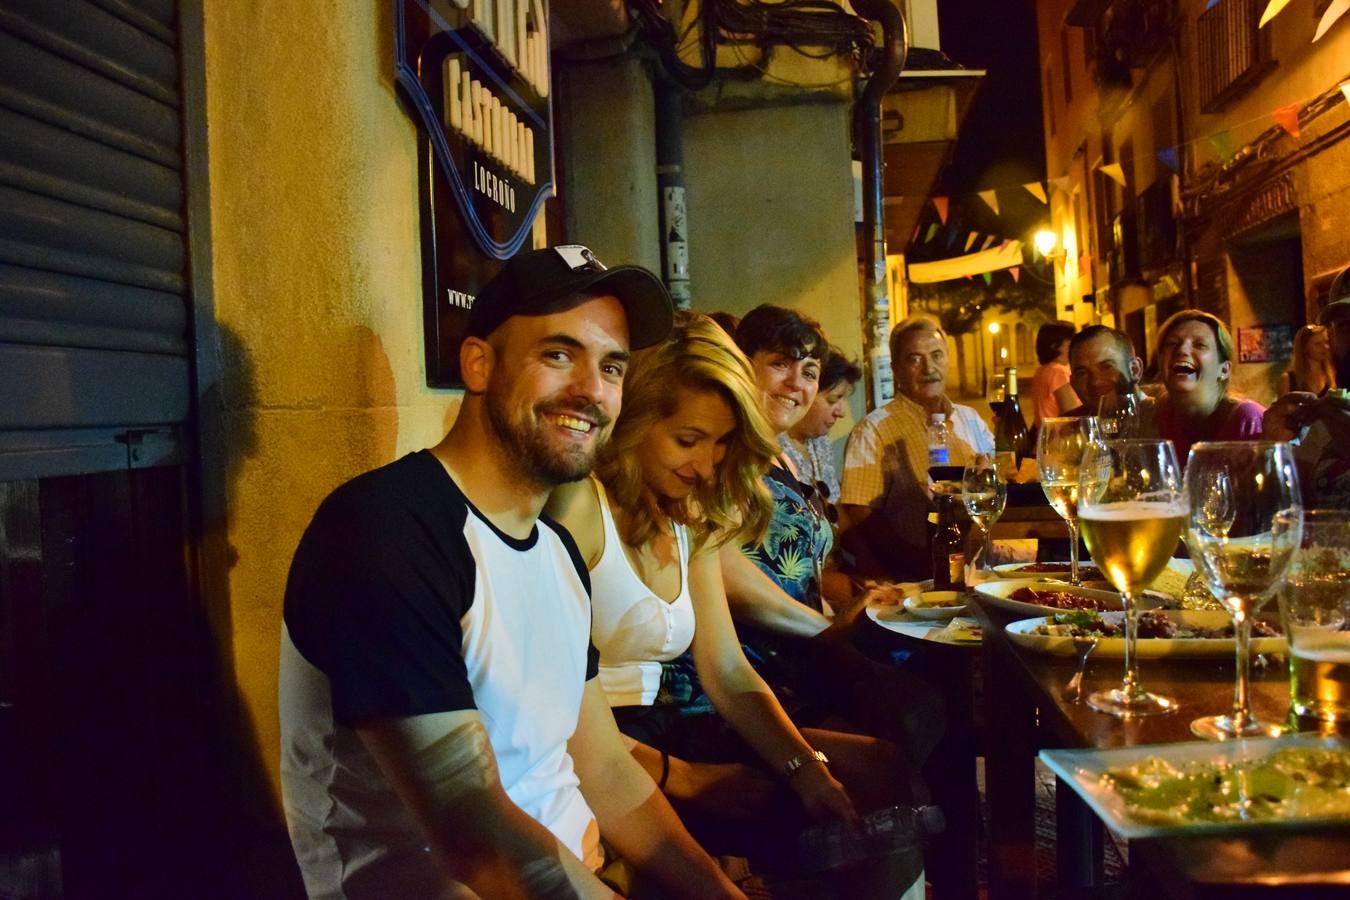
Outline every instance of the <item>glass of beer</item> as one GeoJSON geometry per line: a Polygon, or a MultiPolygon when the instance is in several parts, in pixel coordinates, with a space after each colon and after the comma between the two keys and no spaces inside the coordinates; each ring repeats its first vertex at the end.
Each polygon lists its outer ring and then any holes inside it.
{"type": "Polygon", "coordinates": [[[1281,734],[1282,726],[1258,721],[1249,710],[1249,645],[1253,616],[1282,584],[1301,541],[1302,504],[1293,452],[1288,444],[1258,441],[1201,442],[1192,448],[1186,468],[1185,481],[1188,509],[1186,541],[1207,585],[1234,621],[1236,674],[1233,708],[1228,714],[1203,717],[1190,723],[1193,734],[1214,740],[1281,734]]]}
{"type": "Polygon", "coordinates": [[[1067,524],[1070,538],[1070,584],[1080,585],[1078,542],[1079,538],[1078,517],[1079,475],[1083,457],[1089,446],[1100,440],[1096,417],[1051,417],[1043,420],[1037,444],[1036,455],[1041,487],[1049,503],[1067,524]]]}
{"type": "Polygon", "coordinates": [[[1302,542],[1289,570],[1286,585],[1279,595],[1281,618],[1289,642],[1292,708],[1297,714],[1331,722],[1350,722],[1350,510],[1308,510],[1304,512],[1302,542]]]}
{"type": "Polygon", "coordinates": [[[1126,718],[1170,713],[1176,709],[1175,699],[1145,691],[1139,684],[1136,650],[1138,612],[1135,597],[1163,572],[1178,544],[1186,519],[1181,473],[1171,441],[1154,439],[1132,439],[1093,444],[1088,450],[1081,466],[1078,511],[1080,528],[1095,565],[1121,594],[1124,612],[1125,672],[1121,687],[1092,693],[1087,704],[1097,711],[1126,718]]]}

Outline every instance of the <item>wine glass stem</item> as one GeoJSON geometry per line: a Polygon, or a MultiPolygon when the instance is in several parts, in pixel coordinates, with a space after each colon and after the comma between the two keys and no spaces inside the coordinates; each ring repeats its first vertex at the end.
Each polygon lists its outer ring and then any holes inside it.
{"type": "Polygon", "coordinates": [[[1070,549],[1070,584],[1079,585],[1081,581],[1079,570],[1078,529],[1076,518],[1072,517],[1066,517],[1066,522],[1069,533],[1070,549]]]}
{"type": "Polygon", "coordinates": [[[1251,717],[1249,707],[1249,647],[1252,624],[1251,616],[1242,610],[1233,615],[1235,630],[1235,659],[1236,671],[1234,701],[1232,717],[1235,732],[1240,733],[1251,717]]]}
{"type": "Polygon", "coordinates": [[[1132,592],[1122,592],[1122,605],[1124,613],[1124,652],[1125,672],[1121,688],[1121,692],[1127,700],[1133,698],[1140,690],[1138,682],[1136,650],[1138,610],[1137,610],[1132,592]]]}

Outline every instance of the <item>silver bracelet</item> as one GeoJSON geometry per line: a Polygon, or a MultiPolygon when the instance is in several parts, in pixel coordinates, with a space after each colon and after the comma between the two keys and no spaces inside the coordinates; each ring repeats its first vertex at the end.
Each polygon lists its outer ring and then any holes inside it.
{"type": "Polygon", "coordinates": [[[790,759],[782,766],[780,774],[785,780],[789,780],[801,770],[809,761],[814,760],[828,766],[829,761],[827,756],[819,750],[810,750],[812,751],[797,754],[790,759]]]}

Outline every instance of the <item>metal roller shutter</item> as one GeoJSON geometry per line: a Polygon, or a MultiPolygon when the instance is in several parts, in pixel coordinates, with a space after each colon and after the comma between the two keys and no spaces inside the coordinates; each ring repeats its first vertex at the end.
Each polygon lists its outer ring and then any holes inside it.
{"type": "Polygon", "coordinates": [[[177,16],[175,0],[0,0],[0,481],[157,464],[174,460],[190,406],[189,300],[177,16]]]}

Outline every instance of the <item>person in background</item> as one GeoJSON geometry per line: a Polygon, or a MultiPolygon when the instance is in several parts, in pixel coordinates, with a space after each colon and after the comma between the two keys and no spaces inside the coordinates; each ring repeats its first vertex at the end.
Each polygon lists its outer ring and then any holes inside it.
{"type": "Polygon", "coordinates": [[[1229,386],[1232,373],[1233,343],[1227,328],[1217,317],[1203,311],[1188,309],[1172,315],[1160,326],[1155,354],[1159,364],[1159,372],[1167,393],[1157,401],[1156,420],[1159,436],[1173,441],[1179,463],[1184,466],[1192,444],[1202,441],[1256,439],[1261,436],[1265,408],[1254,401],[1229,397],[1229,386]]]}
{"type": "Polygon", "coordinates": [[[805,416],[796,425],[779,435],[779,442],[784,452],[796,467],[802,480],[816,488],[826,502],[832,504],[838,499],[840,484],[833,448],[829,439],[829,430],[848,413],[847,403],[862,375],[862,369],[834,346],[830,346],[822,365],[817,395],[805,416]]]}
{"type": "Polygon", "coordinates": [[[973,408],[953,403],[944,392],[948,361],[945,335],[935,319],[916,315],[897,324],[889,337],[896,397],[858,422],[850,434],[846,449],[839,502],[841,540],[857,575],[910,581],[928,577],[930,565],[928,515],[931,506],[928,470],[928,432],[931,414],[943,413],[951,427],[950,465],[966,466],[977,453],[994,453],[993,433],[973,408]]]}
{"type": "MultiPolygon", "coordinates": [[[[671,339],[636,355],[625,380],[625,407],[599,457],[595,478],[556,488],[547,507],[574,537],[590,572],[593,600],[592,636],[600,654],[599,677],[622,731],[637,742],[633,753],[672,796],[683,795],[697,805],[680,810],[713,852],[748,855],[770,866],[783,864],[782,851],[811,817],[855,822],[854,802],[865,812],[905,800],[896,791],[901,758],[893,747],[874,738],[825,730],[799,731],[740,648],[722,582],[717,551],[726,544],[758,539],[772,519],[772,504],[760,478],[778,452],[748,360],[710,318],[679,313],[671,339]],[[698,826],[708,809],[721,814],[711,828],[698,826]],[[763,777],[749,778],[734,763],[751,763],[763,777]],[[688,679],[682,654],[689,648],[696,680],[688,679]],[[693,683],[700,684],[707,697],[691,695],[693,683]],[[772,802],[760,803],[766,784],[772,802]]],[[[912,853],[909,866],[894,873],[881,896],[893,897],[914,881],[921,859],[912,853]]]]}
{"type": "MultiPolygon", "coordinates": [[[[1321,398],[1309,392],[1292,392],[1281,397],[1267,410],[1264,422],[1264,437],[1273,440],[1289,440],[1295,444],[1305,502],[1308,507],[1350,509],[1350,400],[1342,388],[1328,390],[1321,398]]],[[[1331,355],[1339,385],[1350,383],[1350,267],[1346,267],[1331,283],[1329,304],[1319,314],[1318,323],[1328,329],[1331,355]]]]}
{"type": "Polygon", "coordinates": [[[1107,325],[1089,325],[1072,337],[1069,348],[1070,386],[1082,403],[1077,408],[1064,411],[1064,415],[1097,415],[1103,399],[1116,397],[1126,393],[1133,394],[1137,402],[1139,419],[1134,434],[1139,437],[1156,437],[1155,400],[1142,392],[1139,381],[1143,366],[1128,335],[1107,325]]]}
{"type": "Polygon", "coordinates": [[[458,416],[442,442],[342,484],[322,503],[298,544],[286,587],[279,684],[282,795],[292,844],[311,898],[615,897],[596,874],[605,861],[600,839],[665,892],[690,897],[745,897],[689,835],[653,781],[630,754],[596,677],[588,580],[570,535],[540,513],[553,487],[585,477],[619,409],[630,350],[662,340],[671,328],[671,303],[659,279],[640,267],[605,268],[585,246],[571,245],[519,253],[476,296],[458,356],[466,390],[458,416]]]}
{"type": "Polygon", "coordinates": [[[1277,389],[1277,395],[1281,396],[1296,391],[1322,396],[1329,389],[1337,387],[1336,369],[1331,355],[1331,336],[1327,327],[1323,325],[1305,325],[1300,328],[1294,338],[1291,366],[1281,377],[1277,389]]]}
{"type": "Polygon", "coordinates": [[[1043,419],[1062,415],[1055,393],[1070,382],[1069,349],[1070,343],[1077,329],[1074,323],[1058,320],[1041,325],[1036,334],[1036,353],[1040,365],[1031,379],[1030,398],[1034,415],[1033,428],[1039,425],[1043,419]]]}
{"type": "Polygon", "coordinates": [[[728,336],[734,335],[739,323],[739,318],[729,312],[721,311],[708,313],[709,318],[725,331],[728,336]]]}

